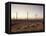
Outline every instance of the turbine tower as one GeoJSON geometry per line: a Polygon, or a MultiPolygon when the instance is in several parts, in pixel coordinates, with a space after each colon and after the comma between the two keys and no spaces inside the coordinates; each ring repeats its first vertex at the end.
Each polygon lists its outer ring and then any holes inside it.
{"type": "Polygon", "coordinates": [[[28,24],[28,12],[27,10],[27,15],[26,24],[28,24]]]}
{"type": "Polygon", "coordinates": [[[37,19],[37,14],[35,14],[35,19],[37,19]]]}
{"type": "Polygon", "coordinates": [[[27,12],[27,21],[28,19],[28,10],[27,12]]]}
{"type": "Polygon", "coordinates": [[[17,19],[17,11],[16,13],[16,21],[17,19]]]}

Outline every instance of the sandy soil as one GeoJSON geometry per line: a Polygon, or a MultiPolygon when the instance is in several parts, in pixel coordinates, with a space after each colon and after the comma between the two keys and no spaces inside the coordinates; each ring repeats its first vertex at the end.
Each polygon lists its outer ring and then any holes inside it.
{"type": "Polygon", "coordinates": [[[29,31],[43,31],[43,21],[41,20],[37,21],[39,20],[33,20],[35,21],[30,20],[26,21],[28,20],[24,21],[26,20],[12,20],[11,24],[12,22],[11,27],[11,32],[18,32],[29,31]]]}

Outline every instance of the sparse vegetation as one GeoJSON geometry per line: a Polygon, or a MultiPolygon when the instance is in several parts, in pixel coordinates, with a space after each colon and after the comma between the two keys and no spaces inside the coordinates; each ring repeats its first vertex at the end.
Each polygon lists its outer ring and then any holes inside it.
{"type": "Polygon", "coordinates": [[[11,32],[17,32],[28,31],[43,31],[43,20],[12,20],[11,23],[11,32]]]}

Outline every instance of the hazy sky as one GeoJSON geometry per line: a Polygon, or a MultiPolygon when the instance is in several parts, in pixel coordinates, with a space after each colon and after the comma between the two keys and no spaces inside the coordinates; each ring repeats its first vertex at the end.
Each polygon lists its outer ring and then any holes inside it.
{"type": "Polygon", "coordinates": [[[27,11],[28,13],[28,19],[36,19],[37,18],[38,19],[43,18],[43,6],[33,5],[28,5],[16,4],[11,4],[11,19],[15,19],[14,18],[16,19],[16,12],[17,14],[17,19],[27,19],[27,11]]]}

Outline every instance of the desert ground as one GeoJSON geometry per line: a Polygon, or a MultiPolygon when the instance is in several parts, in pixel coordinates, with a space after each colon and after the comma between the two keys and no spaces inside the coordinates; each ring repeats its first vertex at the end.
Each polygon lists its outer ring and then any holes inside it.
{"type": "Polygon", "coordinates": [[[32,32],[37,31],[43,31],[43,19],[28,19],[30,20],[23,19],[19,20],[21,19],[17,20],[13,19],[15,20],[11,20],[11,32],[21,32],[28,31],[32,32]]]}

